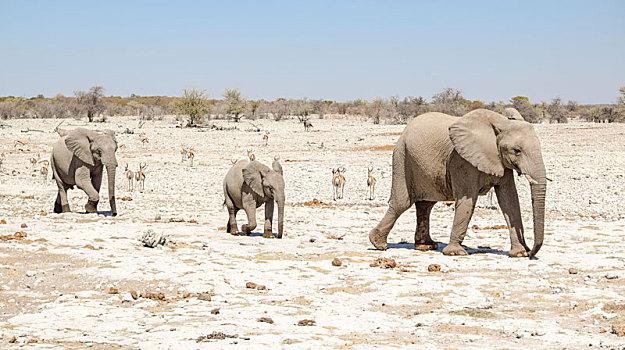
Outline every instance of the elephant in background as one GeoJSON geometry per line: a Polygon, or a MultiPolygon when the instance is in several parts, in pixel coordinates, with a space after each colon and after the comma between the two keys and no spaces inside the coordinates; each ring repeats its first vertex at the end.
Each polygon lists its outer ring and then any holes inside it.
{"type": "Polygon", "coordinates": [[[382,220],[369,234],[370,241],[378,249],[386,249],[388,235],[398,217],[414,203],[416,207],[417,221],[415,235],[415,249],[422,250],[437,249],[437,244],[430,238],[429,219],[432,208],[439,201],[455,201],[455,212],[449,244],[442,250],[444,255],[467,255],[465,249],[461,246],[478,197],[485,194],[494,186],[498,201],[509,229],[511,244],[509,257],[535,256],[543,244],[546,183],[547,178],[539,140],[531,124],[513,117],[509,118],[489,110],[477,109],[460,118],[433,112],[420,115],[408,124],[397,143],[393,153],[392,186],[388,209],[382,220]],[[531,250],[526,246],[517,192],[514,180],[514,171],[525,176],[530,181],[534,227],[534,244],[531,250]]]}
{"type": "Polygon", "coordinates": [[[50,164],[53,172],[53,176],[58,186],[58,193],[54,207],[54,213],[71,212],[67,198],[67,190],[76,186],[85,192],[89,199],[84,209],[89,213],[97,213],[97,205],[99,201],[99,192],[101,185],[104,166],[107,170],[109,199],[112,215],[117,216],[115,196],[115,178],[117,163],[115,153],[117,149],[117,144],[113,130],[98,132],[82,128],[78,128],[61,137],[53,147],[50,164]]]}
{"type": "Polygon", "coordinates": [[[225,177],[223,184],[225,199],[225,204],[228,208],[229,218],[226,231],[234,235],[239,233],[235,216],[240,209],[245,210],[248,220],[248,224],[241,227],[242,232],[248,236],[257,226],[256,217],[256,208],[265,203],[265,221],[263,237],[268,238],[273,238],[272,225],[274,205],[274,200],[278,207],[278,238],[282,238],[283,232],[284,207],[285,199],[285,186],[282,168],[276,157],[271,168],[257,161],[240,161],[234,164],[225,177]]]}

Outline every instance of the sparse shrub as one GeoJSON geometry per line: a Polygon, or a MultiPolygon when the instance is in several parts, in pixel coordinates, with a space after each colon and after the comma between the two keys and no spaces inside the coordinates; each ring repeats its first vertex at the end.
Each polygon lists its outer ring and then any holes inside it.
{"type": "Polygon", "coordinates": [[[547,112],[549,116],[550,123],[556,122],[557,123],[568,123],[568,112],[561,102],[561,98],[559,97],[552,100],[551,104],[549,104],[547,108],[547,112]]]}
{"type": "Polygon", "coordinates": [[[456,116],[461,116],[467,113],[469,109],[465,100],[460,91],[452,88],[446,88],[441,92],[433,96],[432,101],[432,111],[444,113],[456,116]]]}
{"type": "Polygon", "coordinates": [[[527,122],[533,123],[537,123],[541,122],[542,118],[534,106],[530,103],[528,98],[524,96],[516,96],[511,99],[512,107],[516,109],[522,116],[527,122]]]}
{"type": "Polygon", "coordinates": [[[238,123],[246,109],[246,99],[242,95],[239,90],[235,88],[236,89],[226,89],[223,96],[225,104],[225,110],[227,114],[231,115],[234,121],[238,123]]]}
{"type": "Polygon", "coordinates": [[[95,116],[103,112],[105,108],[104,104],[102,100],[104,89],[102,86],[93,86],[87,92],[83,91],[75,91],[76,103],[77,105],[75,109],[78,118],[80,114],[86,113],[87,118],[89,122],[93,122],[95,116]]]}
{"type": "Polygon", "coordinates": [[[177,112],[183,115],[188,115],[190,118],[188,126],[194,126],[200,124],[204,115],[210,113],[210,105],[207,100],[208,96],[204,90],[192,89],[184,89],[182,98],[176,102],[176,108],[177,112]]]}

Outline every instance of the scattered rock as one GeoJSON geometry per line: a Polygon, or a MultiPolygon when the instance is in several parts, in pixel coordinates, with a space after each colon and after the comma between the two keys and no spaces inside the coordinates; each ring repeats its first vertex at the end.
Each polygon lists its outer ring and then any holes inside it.
{"type": "Polygon", "coordinates": [[[207,301],[211,301],[211,294],[209,293],[203,292],[205,293],[200,293],[198,297],[199,300],[207,301]]]}
{"type": "Polygon", "coordinates": [[[17,232],[12,235],[1,235],[0,237],[0,241],[20,240],[23,240],[28,235],[24,232],[22,231],[18,231],[20,232],[17,232]]]}
{"type": "Polygon", "coordinates": [[[27,224],[23,223],[22,223],[20,227],[23,228],[27,228],[28,227],[27,224]]]}
{"type": "Polygon", "coordinates": [[[274,324],[274,322],[271,318],[267,317],[262,317],[257,319],[258,322],[262,322],[272,324],[274,324]]]}
{"type": "Polygon", "coordinates": [[[257,285],[256,289],[259,290],[265,290],[267,289],[265,285],[257,285]]]}
{"type": "Polygon", "coordinates": [[[165,295],[161,292],[154,293],[152,292],[146,292],[141,295],[145,298],[156,301],[164,301],[165,299],[165,295]]]}
{"type": "Polygon", "coordinates": [[[335,257],[332,261],[332,266],[337,266],[337,267],[342,265],[342,261],[339,259],[335,257]]]}
{"type": "Polygon", "coordinates": [[[611,329],[612,333],[617,335],[619,337],[625,337],[625,324],[613,324],[611,327],[611,329]]]}
{"type": "Polygon", "coordinates": [[[130,294],[133,299],[136,300],[139,298],[139,294],[135,291],[131,291],[130,294]]]}
{"type": "Polygon", "coordinates": [[[374,262],[370,264],[370,267],[378,267],[387,269],[390,268],[394,268],[398,265],[394,259],[384,258],[377,258],[374,262]]]}
{"type": "Polygon", "coordinates": [[[579,270],[575,268],[569,268],[568,272],[570,273],[568,274],[578,274],[579,272],[579,270]]]}
{"type": "Polygon", "coordinates": [[[618,279],[619,277],[619,275],[617,273],[613,272],[608,272],[605,276],[606,279],[610,280],[614,279],[618,279]]]}
{"type": "Polygon", "coordinates": [[[314,238],[310,238],[309,241],[311,243],[313,243],[317,240],[314,238]]]}
{"type": "Polygon", "coordinates": [[[221,332],[217,332],[215,331],[210,334],[203,336],[198,337],[195,342],[205,342],[209,340],[222,340],[228,338],[238,338],[238,335],[229,335],[221,332]]]}
{"type": "Polygon", "coordinates": [[[154,219],[156,221],[160,221],[162,219],[161,216],[162,215],[157,214],[154,219]]]}
{"type": "Polygon", "coordinates": [[[110,287],[108,293],[109,294],[119,294],[119,292],[118,288],[114,287],[110,287]]]}
{"type": "Polygon", "coordinates": [[[93,250],[98,250],[98,249],[94,247],[94,246],[90,244],[86,244],[86,245],[82,247],[85,248],[93,250]]]}
{"type": "Polygon", "coordinates": [[[425,326],[425,324],[420,322],[416,324],[415,327],[421,327],[425,326]]]}
{"type": "Polygon", "coordinates": [[[282,341],[282,343],[286,345],[290,345],[298,343],[300,343],[301,342],[295,339],[288,338],[282,341]]]}
{"type": "Polygon", "coordinates": [[[119,200],[124,201],[132,201],[133,199],[131,197],[127,196],[125,197],[120,197],[119,200]]]}
{"type": "Polygon", "coordinates": [[[216,308],[212,310],[209,312],[214,315],[220,314],[220,308],[216,308]]]}
{"type": "Polygon", "coordinates": [[[250,289],[254,289],[258,286],[255,283],[251,282],[247,282],[246,284],[246,288],[250,289]]]}
{"type": "Polygon", "coordinates": [[[8,340],[9,344],[10,342],[11,344],[16,343],[17,340],[16,336],[13,336],[9,338],[8,340]]]}
{"type": "Polygon", "coordinates": [[[7,223],[5,219],[1,219],[3,220],[0,220],[0,224],[7,224],[7,223]]]}
{"type": "Polygon", "coordinates": [[[159,245],[164,245],[167,241],[167,240],[166,236],[162,233],[156,233],[151,230],[149,230],[143,234],[140,240],[143,244],[143,245],[147,247],[154,248],[158,246],[159,245]]]}
{"type": "Polygon", "coordinates": [[[316,322],[314,320],[306,319],[302,319],[304,320],[299,320],[297,324],[299,326],[312,326],[316,325],[316,322]]]}
{"type": "Polygon", "coordinates": [[[428,272],[440,272],[441,270],[441,266],[437,264],[430,264],[428,267],[428,272]]]}

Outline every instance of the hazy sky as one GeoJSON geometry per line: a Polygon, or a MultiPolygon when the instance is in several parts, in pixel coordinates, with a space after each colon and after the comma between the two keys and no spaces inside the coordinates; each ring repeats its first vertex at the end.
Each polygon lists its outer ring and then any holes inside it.
{"type": "Polygon", "coordinates": [[[237,87],[249,98],[305,97],[338,100],[413,95],[427,98],[447,87],[459,88],[467,99],[504,100],[522,94],[537,102],[559,96],[585,103],[614,102],[619,87],[625,85],[625,1],[256,1],[0,1],[0,95],[72,95],[74,90],[85,90],[94,85],[104,85],[106,95],[181,95],[183,88],[203,88],[213,97],[220,98],[225,88],[237,87]]]}

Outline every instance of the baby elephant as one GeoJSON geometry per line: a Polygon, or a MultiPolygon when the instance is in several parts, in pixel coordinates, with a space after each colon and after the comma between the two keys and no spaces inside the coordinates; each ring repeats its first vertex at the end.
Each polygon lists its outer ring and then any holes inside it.
{"type": "Polygon", "coordinates": [[[265,203],[265,223],[263,237],[268,238],[273,238],[272,229],[272,224],[274,205],[274,200],[278,204],[278,238],[282,238],[283,232],[283,226],[285,195],[285,185],[281,166],[277,159],[272,164],[272,169],[256,161],[240,161],[234,164],[227,174],[223,182],[225,201],[229,214],[229,219],[226,231],[234,235],[239,233],[236,221],[236,214],[241,209],[245,210],[248,220],[248,224],[241,227],[242,232],[248,236],[257,226],[256,217],[256,208],[265,203]]]}

